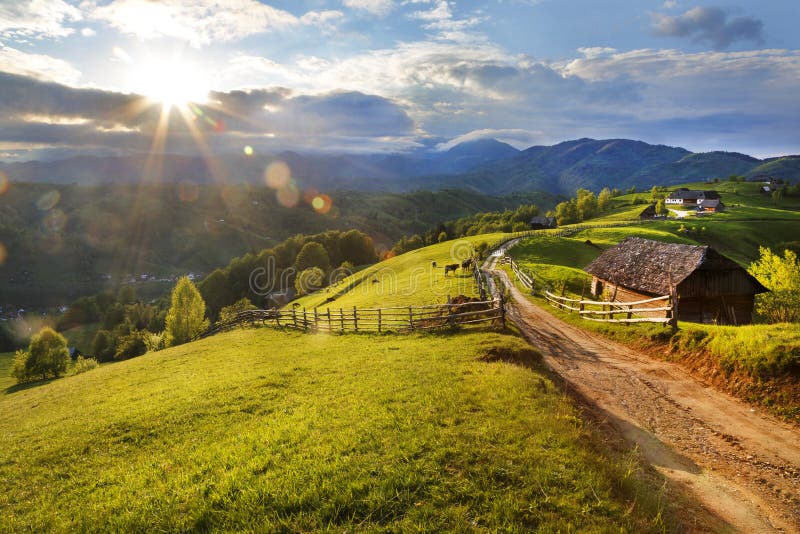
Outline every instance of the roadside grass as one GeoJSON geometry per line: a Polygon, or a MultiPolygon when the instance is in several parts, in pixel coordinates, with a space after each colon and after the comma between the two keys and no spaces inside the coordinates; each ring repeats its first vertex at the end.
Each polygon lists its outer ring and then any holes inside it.
{"type": "Polygon", "coordinates": [[[260,531],[360,530],[401,531],[676,531],[665,503],[661,478],[638,463],[636,453],[612,452],[538,364],[538,355],[518,338],[498,333],[399,336],[385,335],[314,336],[263,329],[239,330],[0,396],[0,531],[185,531],[189,530],[260,531]]]}
{"type": "Polygon", "coordinates": [[[477,289],[471,270],[464,272],[459,268],[455,274],[444,275],[444,265],[458,263],[471,254],[471,247],[483,242],[491,245],[505,236],[501,233],[471,236],[426,247],[385,260],[354,274],[333,286],[296,300],[291,303],[308,309],[329,307],[338,308],[424,305],[447,302],[448,295],[454,297],[461,294],[472,297],[477,296],[477,289]],[[435,260],[437,268],[431,267],[435,260]],[[330,297],[334,300],[326,302],[330,297]]]}

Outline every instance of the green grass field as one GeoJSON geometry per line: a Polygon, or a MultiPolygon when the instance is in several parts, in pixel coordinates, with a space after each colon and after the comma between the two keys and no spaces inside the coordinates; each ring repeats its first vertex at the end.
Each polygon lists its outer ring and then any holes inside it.
{"type": "Polygon", "coordinates": [[[256,329],[235,331],[0,396],[0,531],[298,531],[321,530],[350,531],[654,531],[673,530],[670,509],[661,503],[660,481],[640,466],[633,453],[611,453],[571,403],[538,366],[537,356],[520,338],[488,332],[445,336],[324,336],[256,329]]]}
{"type": "Polygon", "coordinates": [[[459,268],[457,272],[444,277],[444,268],[446,264],[459,263],[470,256],[472,247],[482,242],[493,244],[506,234],[497,233],[472,236],[428,246],[378,263],[351,276],[337,285],[299,299],[292,302],[308,309],[329,307],[338,308],[422,305],[447,302],[448,295],[454,297],[458,295],[477,296],[477,288],[471,271],[464,272],[459,268]],[[335,299],[331,302],[325,302],[330,297],[335,299]],[[435,260],[437,268],[431,267],[435,260]]]}
{"type": "Polygon", "coordinates": [[[14,356],[14,352],[9,352],[7,353],[0,353],[0,394],[9,387],[13,386],[16,382],[14,378],[10,376],[11,366],[14,356]]]}

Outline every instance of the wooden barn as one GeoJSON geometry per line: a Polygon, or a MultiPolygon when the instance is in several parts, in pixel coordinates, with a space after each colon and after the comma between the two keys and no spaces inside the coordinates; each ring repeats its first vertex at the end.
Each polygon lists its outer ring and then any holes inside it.
{"type": "MultiPolygon", "coordinates": [[[[693,322],[741,325],[751,323],[754,295],[769,291],[738,264],[709,247],[666,243],[630,236],[617,245],[606,250],[584,270],[593,276],[592,293],[598,296],[605,294],[606,299],[622,302],[633,302],[674,293],[677,298],[678,320],[693,322]]],[[[660,302],[650,307],[664,306],[660,302]]]]}

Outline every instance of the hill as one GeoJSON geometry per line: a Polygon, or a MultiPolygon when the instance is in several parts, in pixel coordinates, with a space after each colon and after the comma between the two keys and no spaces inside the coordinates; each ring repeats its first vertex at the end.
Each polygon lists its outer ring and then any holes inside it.
{"type": "Polygon", "coordinates": [[[328,230],[357,228],[371,235],[379,247],[390,247],[400,236],[423,232],[440,222],[482,211],[500,210],[534,202],[546,209],[556,203],[552,195],[516,195],[499,198],[468,191],[447,190],[409,193],[330,192],[331,204],[321,214],[301,198],[295,207],[283,206],[272,189],[262,186],[218,186],[190,184],[112,185],[85,186],[12,183],[8,191],[0,197],[0,241],[8,251],[8,257],[0,269],[0,306],[24,307],[55,306],[133,278],[142,286],[144,296],[162,294],[170,282],[143,281],[141,277],[161,279],[188,272],[205,273],[227,264],[232,257],[268,248],[297,233],[312,234],[328,230]]]}
{"type": "Polygon", "coordinates": [[[7,390],[0,398],[0,525],[2,531],[88,530],[161,531],[462,530],[466,527],[491,531],[571,530],[580,531],[676,531],[670,503],[678,499],[659,477],[639,463],[635,454],[612,452],[537,363],[537,355],[516,337],[484,332],[452,336],[321,336],[258,329],[240,330],[28,388],[7,390]]]}
{"type": "Polygon", "coordinates": [[[649,189],[653,185],[672,185],[689,181],[702,181],[734,174],[755,178],[773,177],[788,180],[800,180],[800,155],[760,160],[744,154],[723,152],[693,153],[683,148],[649,144],[641,141],[618,139],[599,140],[584,138],[559,143],[552,146],[534,146],[522,151],[494,139],[481,139],[458,144],[447,150],[418,149],[407,153],[383,154],[332,154],[285,152],[277,154],[231,154],[215,156],[208,161],[202,158],[167,154],[158,158],[157,175],[153,173],[146,156],[103,157],[83,156],[59,161],[0,164],[0,168],[14,181],[61,183],[135,183],[152,181],[177,182],[189,179],[200,184],[262,184],[264,168],[277,160],[288,164],[300,187],[326,190],[395,191],[454,189],[468,189],[492,195],[537,191],[570,195],[579,187],[598,191],[604,187],[649,189]]]}

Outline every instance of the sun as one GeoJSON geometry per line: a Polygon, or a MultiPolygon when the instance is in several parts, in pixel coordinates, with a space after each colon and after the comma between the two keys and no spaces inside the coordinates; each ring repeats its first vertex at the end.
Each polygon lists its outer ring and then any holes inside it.
{"type": "Polygon", "coordinates": [[[201,69],[194,65],[185,61],[166,59],[162,60],[149,60],[139,65],[132,66],[129,76],[129,85],[133,91],[161,103],[164,108],[183,107],[190,103],[206,103],[209,90],[209,86],[202,73],[201,69]]]}

